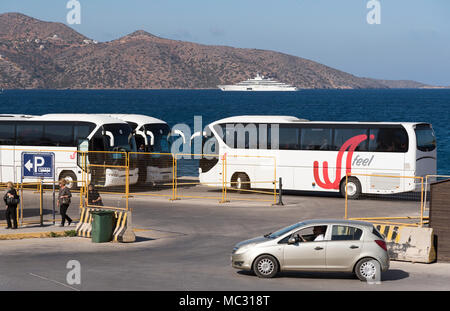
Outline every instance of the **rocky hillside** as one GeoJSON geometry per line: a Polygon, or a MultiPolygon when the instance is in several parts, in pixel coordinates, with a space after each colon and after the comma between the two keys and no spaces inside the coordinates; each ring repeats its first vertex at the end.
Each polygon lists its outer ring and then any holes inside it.
{"type": "Polygon", "coordinates": [[[64,24],[41,21],[18,13],[0,14],[0,88],[49,88],[53,89],[70,88],[108,89],[113,88],[142,89],[167,88],[215,88],[220,84],[231,84],[253,77],[257,72],[301,88],[354,88],[425,87],[425,85],[412,81],[392,81],[361,78],[320,64],[306,59],[272,51],[234,48],[223,46],[211,46],[160,38],[141,30],[111,42],[99,43],[83,36],[64,24]]]}

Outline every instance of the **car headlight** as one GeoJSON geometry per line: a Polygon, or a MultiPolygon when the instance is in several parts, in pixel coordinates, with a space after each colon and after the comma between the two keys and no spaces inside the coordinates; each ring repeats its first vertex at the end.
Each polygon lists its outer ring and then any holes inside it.
{"type": "Polygon", "coordinates": [[[235,247],[233,250],[233,254],[240,254],[244,253],[250,249],[251,245],[245,245],[241,247],[235,247]]]}

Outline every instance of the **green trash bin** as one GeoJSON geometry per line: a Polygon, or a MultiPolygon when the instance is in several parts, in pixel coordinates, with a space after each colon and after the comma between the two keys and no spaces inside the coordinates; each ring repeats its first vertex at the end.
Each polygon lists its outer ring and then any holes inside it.
{"type": "Polygon", "coordinates": [[[113,233],[114,215],[114,211],[106,210],[95,210],[91,211],[92,217],[92,242],[96,243],[111,242],[113,233]]]}

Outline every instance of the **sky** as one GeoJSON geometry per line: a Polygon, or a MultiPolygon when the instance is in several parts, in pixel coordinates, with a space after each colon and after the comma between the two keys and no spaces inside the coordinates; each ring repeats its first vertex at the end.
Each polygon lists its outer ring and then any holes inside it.
{"type": "MultiPolygon", "coordinates": [[[[381,24],[368,24],[367,16],[371,9],[367,8],[368,0],[179,0],[78,0],[81,5],[81,25],[68,25],[84,35],[98,41],[110,41],[140,29],[161,37],[205,44],[224,45],[243,48],[254,48],[272,50],[306,58],[358,76],[382,79],[413,80],[434,85],[450,85],[450,0],[371,0],[380,2],[381,24]]],[[[67,15],[70,10],[66,8],[68,0],[0,0],[0,13],[19,12],[42,20],[67,23],[67,15]]]]}

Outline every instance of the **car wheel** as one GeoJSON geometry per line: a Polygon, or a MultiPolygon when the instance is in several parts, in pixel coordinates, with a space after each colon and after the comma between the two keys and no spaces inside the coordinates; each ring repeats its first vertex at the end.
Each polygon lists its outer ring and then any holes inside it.
{"type": "Polygon", "coordinates": [[[253,269],[256,275],[261,278],[273,278],[278,272],[278,268],[279,268],[277,260],[272,256],[268,255],[262,255],[255,260],[253,267],[253,269]]]}
{"type": "Polygon", "coordinates": [[[358,199],[360,196],[362,191],[361,189],[361,185],[358,179],[353,177],[349,177],[347,183],[347,190],[346,187],[346,182],[345,178],[341,183],[340,190],[341,195],[345,198],[346,194],[346,189],[347,191],[347,198],[350,199],[358,199]]]}
{"type": "Polygon", "coordinates": [[[376,260],[371,258],[364,258],[357,263],[355,267],[355,271],[354,271],[356,275],[360,280],[365,282],[369,280],[375,279],[376,275],[382,271],[377,271],[378,268],[379,270],[379,265],[376,264],[376,260]]]}

